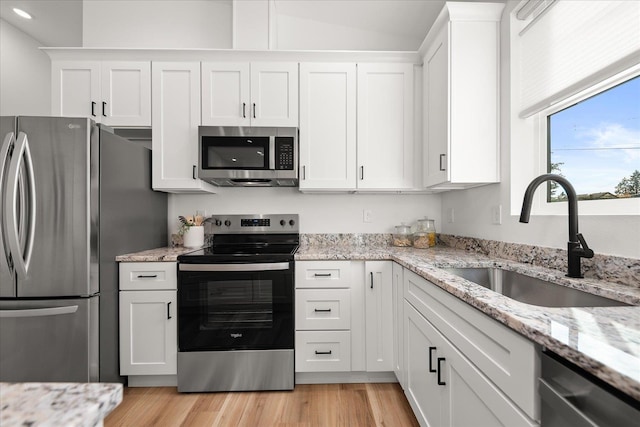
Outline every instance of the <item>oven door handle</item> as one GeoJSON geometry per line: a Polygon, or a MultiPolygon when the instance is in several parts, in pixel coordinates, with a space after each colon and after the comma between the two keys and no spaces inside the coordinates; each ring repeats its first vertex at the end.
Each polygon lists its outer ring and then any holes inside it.
{"type": "Polygon", "coordinates": [[[187,264],[179,263],[179,271],[204,271],[229,272],[264,271],[289,270],[291,265],[287,262],[282,262],[280,263],[259,263],[237,264],[187,264]]]}

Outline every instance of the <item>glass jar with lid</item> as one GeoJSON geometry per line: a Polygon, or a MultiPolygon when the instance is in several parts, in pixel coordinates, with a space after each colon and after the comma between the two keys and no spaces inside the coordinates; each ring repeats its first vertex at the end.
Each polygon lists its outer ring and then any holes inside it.
{"type": "Polygon", "coordinates": [[[417,221],[417,222],[413,236],[413,246],[417,248],[425,248],[434,247],[436,244],[436,240],[435,221],[427,218],[425,218],[417,221]]]}
{"type": "Polygon", "coordinates": [[[412,245],[411,234],[411,227],[403,223],[400,225],[395,226],[395,232],[392,236],[392,242],[393,246],[402,247],[409,247],[412,245]]]}

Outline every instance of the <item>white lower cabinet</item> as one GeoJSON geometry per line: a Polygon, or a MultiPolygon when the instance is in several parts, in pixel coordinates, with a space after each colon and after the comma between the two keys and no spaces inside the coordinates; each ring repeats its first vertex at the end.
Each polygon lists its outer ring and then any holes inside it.
{"type": "Polygon", "coordinates": [[[539,369],[534,344],[405,268],[404,274],[403,338],[405,381],[405,393],[421,426],[538,426],[539,406],[535,384],[539,369]]]}
{"type": "MultiPolygon", "coordinates": [[[[153,376],[175,376],[177,372],[177,287],[176,262],[141,262],[139,263],[121,263],[119,268],[120,272],[119,312],[120,374],[128,376],[130,386],[135,382],[133,378],[149,378],[153,376]]],[[[171,385],[166,383],[157,383],[154,385],[171,385]]]]}
{"type": "Polygon", "coordinates": [[[392,261],[332,261],[296,261],[296,305],[295,326],[296,330],[295,355],[297,373],[329,372],[345,374],[332,377],[332,381],[341,382],[353,381],[357,374],[360,381],[379,380],[393,380],[393,339],[392,278],[392,261]]]}
{"type": "Polygon", "coordinates": [[[365,288],[365,338],[366,372],[388,372],[393,371],[393,323],[392,290],[392,261],[365,261],[365,277],[366,281],[365,288]]]}
{"type": "Polygon", "coordinates": [[[400,264],[393,262],[392,269],[392,295],[393,317],[393,370],[400,385],[404,390],[406,381],[406,373],[404,365],[404,324],[403,326],[404,318],[403,314],[404,312],[403,277],[403,268],[400,264]]]}

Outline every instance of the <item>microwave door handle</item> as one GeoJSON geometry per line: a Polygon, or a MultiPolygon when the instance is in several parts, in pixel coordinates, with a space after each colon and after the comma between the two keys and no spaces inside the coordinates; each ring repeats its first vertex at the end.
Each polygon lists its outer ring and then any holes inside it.
{"type": "Polygon", "coordinates": [[[276,157],[275,148],[276,144],[275,143],[275,136],[269,136],[269,165],[268,169],[271,170],[275,170],[275,155],[276,157]]]}

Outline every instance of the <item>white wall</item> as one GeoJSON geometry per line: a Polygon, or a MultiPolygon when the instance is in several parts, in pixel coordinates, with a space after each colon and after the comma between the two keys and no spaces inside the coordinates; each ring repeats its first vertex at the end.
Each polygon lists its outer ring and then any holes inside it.
{"type": "Polygon", "coordinates": [[[276,39],[274,45],[274,49],[293,50],[365,50],[380,51],[409,50],[406,46],[415,46],[415,51],[421,40],[414,37],[377,32],[297,17],[285,15],[278,15],[276,25],[276,39]]]}
{"type": "Polygon", "coordinates": [[[217,195],[171,195],[169,199],[169,231],[174,234],[178,227],[178,215],[194,215],[196,210],[206,210],[207,215],[219,214],[266,213],[299,213],[301,233],[394,233],[394,226],[404,222],[410,225],[416,220],[425,216],[435,220],[437,231],[441,228],[440,207],[440,197],[436,195],[402,195],[392,194],[388,195],[346,194],[304,194],[293,188],[221,188],[217,195]],[[369,209],[372,213],[372,223],[363,223],[363,209],[369,209]]]}
{"type": "Polygon", "coordinates": [[[0,115],[49,115],[51,111],[51,69],[49,57],[38,49],[42,44],[16,28],[4,20],[0,19],[0,115]]]}
{"type": "Polygon", "coordinates": [[[83,47],[170,48],[219,48],[223,49],[232,47],[232,11],[231,0],[208,1],[204,0],[174,0],[152,1],[145,0],[115,1],[93,0],[83,2],[83,47]]]}
{"type": "MultiPolygon", "coordinates": [[[[566,249],[568,238],[568,222],[567,215],[553,216],[532,216],[528,224],[519,223],[518,211],[511,214],[511,191],[512,174],[529,173],[519,168],[511,169],[511,145],[527,143],[522,136],[528,132],[524,123],[511,113],[510,70],[509,31],[509,13],[518,2],[509,2],[502,18],[501,71],[502,80],[501,95],[501,183],[462,191],[454,191],[442,194],[442,216],[446,219],[450,208],[454,209],[454,223],[445,222],[442,227],[442,231],[448,234],[566,249]],[[491,207],[502,205],[502,225],[492,225],[491,207]]],[[[605,216],[581,215],[579,219],[579,230],[584,236],[590,247],[598,254],[614,255],[635,258],[640,258],[640,216],[605,216]]],[[[517,206],[521,206],[523,194],[512,202],[517,206]]]]}

